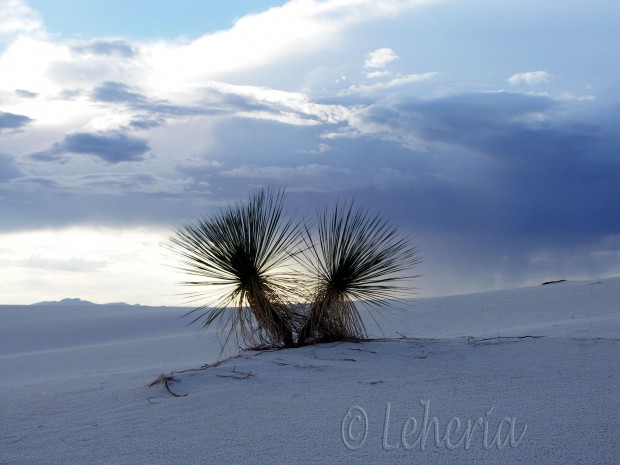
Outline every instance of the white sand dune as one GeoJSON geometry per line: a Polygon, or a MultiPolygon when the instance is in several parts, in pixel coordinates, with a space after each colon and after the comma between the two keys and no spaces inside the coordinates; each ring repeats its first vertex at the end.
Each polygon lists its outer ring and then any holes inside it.
{"type": "Polygon", "coordinates": [[[405,464],[620,464],[620,278],[575,282],[496,292],[419,300],[380,321],[388,340],[359,343],[329,344],[269,352],[245,352],[213,368],[198,369],[217,360],[220,350],[213,332],[199,333],[196,327],[187,327],[183,309],[136,307],[68,306],[0,306],[0,464],[339,464],[376,463],[405,464]],[[174,371],[175,382],[169,382],[170,394],[163,384],[148,389],[147,384],[162,374],[174,371]]]}

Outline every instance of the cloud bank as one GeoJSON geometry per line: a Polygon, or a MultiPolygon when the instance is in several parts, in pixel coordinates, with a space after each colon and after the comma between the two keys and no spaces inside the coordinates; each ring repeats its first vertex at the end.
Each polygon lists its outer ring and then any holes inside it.
{"type": "MultiPolygon", "coordinates": [[[[595,41],[606,31],[603,19],[597,36],[583,36],[582,48],[574,48],[570,59],[556,52],[554,38],[541,38],[537,48],[531,48],[529,30],[511,31],[511,44],[496,48],[492,39],[483,43],[469,33],[472,27],[484,38],[497,33],[484,18],[497,8],[478,2],[456,6],[448,2],[343,0],[296,0],[240,18],[228,30],[208,31],[197,39],[134,40],[118,37],[59,38],[46,33],[43,19],[22,1],[5,0],[0,9],[0,33],[6,42],[0,49],[0,218],[0,233],[70,227],[169,228],[205,214],[266,185],[288,188],[291,201],[307,214],[336,199],[353,198],[397,220],[420,241],[426,260],[423,286],[432,291],[448,286],[453,292],[532,282],[536,279],[619,272],[620,215],[615,201],[620,195],[620,110],[615,84],[599,69],[573,63],[587,63],[595,49],[614,70],[615,54],[595,41]],[[462,8],[473,23],[456,21],[462,8]]],[[[543,9],[540,13],[555,38],[575,26],[543,9]]],[[[513,14],[536,9],[535,2],[524,2],[513,14]]],[[[102,256],[91,261],[113,265],[114,261],[102,256]]]]}

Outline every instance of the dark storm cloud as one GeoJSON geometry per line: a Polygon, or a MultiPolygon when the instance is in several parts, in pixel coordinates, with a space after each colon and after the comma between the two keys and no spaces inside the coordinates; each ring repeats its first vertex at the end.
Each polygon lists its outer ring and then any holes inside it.
{"type": "Polygon", "coordinates": [[[113,56],[117,56],[125,58],[130,58],[134,56],[136,52],[134,48],[129,43],[122,40],[96,40],[87,44],[73,47],[74,53],[83,54],[88,53],[96,55],[113,56]]]}
{"type": "Polygon", "coordinates": [[[110,133],[76,133],[65,136],[62,142],[56,143],[51,149],[30,155],[32,158],[39,161],[54,161],[63,160],[65,153],[71,153],[89,155],[95,156],[102,160],[112,164],[123,162],[136,161],[141,161],[150,148],[146,140],[128,135],[118,132],[110,133]]]}
{"type": "Polygon", "coordinates": [[[416,190],[408,194],[424,200],[408,204],[412,220],[416,218],[418,227],[478,233],[482,244],[495,234],[515,244],[526,238],[544,238],[549,247],[562,247],[571,236],[577,242],[620,232],[620,209],[616,206],[620,194],[620,135],[616,128],[620,123],[620,116],[612,114],[599,116],[601,123],[579,118],[579,113],[568,105],[543,96],[497,93],[460,95],[427,101],[403,101],[377,104],[368,109],[364,116],[365,122],[379,125],[395,139],[405,141],[407,136],[413,134],[426,145],[424,153],[417,155],[408,169],[432,173],[430,177],[420,175],[416,190]],[[421,164],[419,157],[427,158],[421,164]]]}
{"type": "Polygon", "coordinates": [[[485,93],[451,97],[420,103],[407,103],[395,106],[394,113],[379,114],[379,119],[384,118],[388,123],[397,114],[405,123],[405,127],[412,130],[425,141],[445,143],[469,150],[474,153],[525,166],[530,170],[546,170],[568,165],[587,158],[592,161],[593,152],[599,152],[604,139],[611,137],[607,142],[617,145],[612,134],[605,134],[605,128],[594,124],[560,116],[560,104],[549,98],[519,94],[497,93],[485,93]]]}
{"type": "Polygon", "coordinates": [[[547,97],[502,93],[482,93],[453,96],[429,101],[403,101],[392,103],[379,103],[368,108],[361,116],[364,121],[382,126],[397,140],[411,133],[434,148],[433,143],[446,144],[473,154],[494,159],[512,169],[525,171],[583,177],[584,171],[588,178],[614,178],[618,176],[618,151],[620,147],[620,134],[616,129],[620,119],[620,115],[611,113],[604,124],[579,119],[578,115],[568,115],[563,104],[547,97]]]}
{"type": "Polygon", "coordinates": [[[26,125],[32,121],[28,116],[21,115],[5,112],[0,112],[0,130],[5,129],[17,129],[22,127],[26,125]]]}
{"type": "Polygon", "coordinates": [[[519,184],[532,188],[537,183],[535,192],[543,196],[561,191],[570,198],[584,186],[599,183],[611,182],[620,178],[620,166],[618,156],[620,152],[620,135],[616,129],[620,117],[603,125],[593,122],[579,120],[577,116],[566,116],[562,114],[562,105],[548,98],[513,94],[482,94],[478,100],[473,96],[448,98],[437,101],[407,104],[395,107],[393,115],[385,111],[378,114],[387,124],[398,125],[396,131],[410,130],[423,140],[432,144],[447,144],[476,156],[488,158],[487,167],[503,177],[506,184],[519,184]],[[398,123],[393,122],[394,115],[398,115],[398,123]]]}

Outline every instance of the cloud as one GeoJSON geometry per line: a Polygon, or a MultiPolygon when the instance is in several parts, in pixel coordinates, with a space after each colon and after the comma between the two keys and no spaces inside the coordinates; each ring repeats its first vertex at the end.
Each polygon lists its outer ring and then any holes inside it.
{"type": "Polygon", "coordinates": [[[75,47],[67,43],[55,44],[48,44],[57,56],[48,58],[42,57],[40,58],[46,66],[42,71],[42,77],[48,82],[53,84],[60,83],[65,87],[69,86],[79,88],[83,90],[97,85],[102,82],[108,81],[125,82],[140,82],[148,71],[144,69],[141,60],[130,55],[115,54],[103,54],[83,53],[76,51],[75,47]]]}
{"type": "Polygon", "coordinates": [[[389,71],[371,71],[373,72],[368,72],[366,73],[366,77],[373,79],[390,76],[392,73],[389,71]]]}
{"type": "Polygon", "coordinates": [[[501,131],[509,133],[511,125],[515,126],[517,122],[532,114],[540,115],[551,109],[556,103],[548,97],[502,92],[484,92],[480,93],[465,93],[424,100],[393,94],[389,100],[379,100],[374,103],[357,108],[348,119],[348,126],[341,127],[335,132],[326,134],[326,138],[351,137],[375,137],[400,143],[412,149],[425,149],[425,144],[436,142],[453,145],[469,144],[480,135],[488,133],[495,134],[505,125],[501,131]]]}
{"type": "Polygon", "coordinates": [[[136,49],[129,43],[123,40],[117,39],[111,39],[109,40],[96,40],[83,44],[77,45],[72,48],[72,52],[79,54],[89,54],[114,57],[131,58],[137,54],[136,49]]]}
{"type": "Polygon", "coordinates": [[[145,96],[130,90],[129,86],[119,82],[107,81],[94,88],[91,94],[91,98],[96,101],[105,102],[115,102],[136,104],[140,104],[146,102],[145,96]]]}
{"type": "MultiPolygon", "coordinates": [[[[603,98],[605,82],[595,65],[573,73],[575,62],[591,63],[576,49],[576,58],[565,63],[519,53],[527,61],[548,63],[558,79],[543,71],[515,74],[508,81],[515,86],[546,85],[547,95],[497,91],[518,65],[517,51],[536,52],[527,33],[501,53],[505,59],[483,61],[497,51],[485,31],[470,36],[457,29],[437,42],[426,42],[428,18],[455,10],[432,9],[409,15],[401,14],[424,2],[416,0],[293,0],[279,7],[240,19],[233,27],[192,40],[132,41],[114,38],[70,39],[46,34],[35,13],[23,8],[19,15],[0,7],[0,16],[17,18],[13,26],[1,26],[12,35],[0,49],[0,85],[2,142],[0,161],[0,218],[0,229],[16,230],[77,224],[172,225],[204,214],[263,185],[286,185],[296,202],[314,212],[317,202],[347,196],[397,219],[423,243],[430,274],[441,276],[460,266],[447,288],[465,276],[497,273],[520,277],[525,270],[547,266],[539,257],[552,257],[556,265],[595,267],[584,256],[603,257],[607,265],[617,258],[618,243],[603,248],[600,234],[619,235],[620,219],[615,199],[620,197],[619,135],[620,113],[612,98],[603,98]],[[580,244],[578,265],[560,258],[580,244]],[[420,62],[442,71],[411,73],[420,62]],[[445,45],[456,36],[464,38],[456,49],[445,45]],[[397,58],[401,74],[391,70],[397,58]],[[375,20],[371,29],[359,25],[375,20]]],[[[15,0],[1,5],[25,6],[15,0]]]]}
{"type": "Polygon", "coordinates": [[[52,148],[46,151],[36,153],[31,155],[34,159],[41,161],[56,161],[62,159],[62,154],[69,153],[91,155],[95,156],[108,163],[114,164],[122,162],[141,161],[150,148],[146,140],[124,134],[119,132],[107,133],[85,133],[76,133],[65,136],[62,142],[54,144],[52,148]]]}
{"type": "Polygon", "coordinates": [[[247,177],[280,180],[288,179],[290,175],[311,176],[319,176],[332,173],[334,171],[329,166],[317,164],[310,164],[301,166],[291,167],[265,166],[248,165],[244,165],[240,167],[221,172],[222,176],[241,177],[247,177]]]}
{"type": "Polygon", "coordinates": [[[36,98],[39,94],[35,92],[31,92],[27,90],[21,89],[16,89],[15,92],[18,96],[25,98],[36,98]]]}
{"type": "Polygon", "coordinates": [[[211,172],[215,169],[223,167],[224,163],[220,161],[214,160],[210,160],[197,157],[188,157],[177,164],[176,168],[183,173],[196,175],[198,173],[211,172]]]}
{"type": "MultiPolygon", "coordinates": [[[[42,125],[70,125],[79,120],[84,121],[79,130],[90,132],[124,132],[128,130],[150,131],[176,120],[198,117],[229,116],[272,120],[292,125],[315,125],[327,122],[336,123],[345,120],[348,110],[342,106],[318,104],[300,92],[290,92],[257,85],[239,85],[213,79],[221,76],[246,75],[249,69],[268,68],[276,61],[284,63],[292,57],[310,56],[338,38],[352,25],[404,11],[423,1],[387,0],[379,4],[365,0],[354,0],[350,2],[306,0],[289,2],[282,6],[242,18],[230,30],[211,33],[192,41],[130,43],[126,40],[110,38],[61,41],[43,33],[21,35],[9,45],[0,62],[0,90],[28,89],[19,93],[23,97],[39,96],[30,116],[42,125]]],[[[36,153],[39,159],[60,159],[61,148],[36,153]]],[[[400,85],[401,77],[381,87],[400,85]]],[[[77,130],[68,126],[66,131],[77,130]]],[[[44,31],[40,23],[37,28],[44,31]]]]}
{"type": "Polygon", "coordinates": [[[14,178],[20,177],[22,174],[21,170],[14,164],[13,158],[7,155],[0,152],[0,181],[4,182],[14,178]]]}
{"type": "Polygon", "coordinates": [[[126,135],[122,133],[104,134],[76,133],[65,137],[63,144],[64,150],[72,153],[76,153],[94,155],[110,163],[116,163],[126,161],[139,161],[143,159],[143,155],[151,149],[146,140],[126,135]]]}
{"type": "Polygon", "coordinates": [[[186,179],[156,176],[149,173],[133,172],[135,173],[100,173],[77,176],[66,179],[64,183],[67,188],[75,192],[84,192],[113,195],[124,195],[130,193],[175,195],[190,191],[193,183],[191,177],[186,179]]]}
{"type": "Polygon", "coordinates": [[[135,116],[130,120],[129,125],[129,129],[144,130],[155,128],[164,124],[163,119],[156,116],[155,117],[145,116],[135,116]]]}
{"type": "Polygon", "coordinates": [[[365,0],[336,1],[294,0],[277,7],[241,18],[230,29],[206,34],[195,40],[134,42],[113,38],[102,38],[91,40],[59,40],[47,34],[37,15],[20,0],[5,0],[5,23],[20,23],[11,29],[22,31],[15,40],[7,42],[7,49],[0,61],[0,90],[23,88],[41,95],[57,95],[69,88],[86,92],[106,81],[123,83],[129,87],[139,84],[143,94],[151,100],[168,100],[175,106],[179,97],[187,104],[193,97],[186,92],[210,80],[229,80],[239,82],[251,82],[244,78],[250,70],[255,75],[263,71],[268,81],[279,81],[282,75],[271,71],[274,64],[285,64],[293,60],[302,64],[293,80],[315,67],[311,58],[322,52],[326,46],[333,47],[347,30],[358,24],[407,11],[429,0],[384,0],[380,2],[365,0]]]}
{"type": "Polygon", "coordinates": [[[0,112],[0,130],[5,129],[17,129],[26,125],[32,121],[29,117],[22,115],[4,112],[0,112]]]}
{"type": "Polygon", "coordinates": [[[83,81],[86,74],[80,74],[68,75],[69,79],[65,82],[54,77],[53,69],[60,63],[70,63],[70,57],[69,48],[62,44],[58,44],[38,35],[20,35],[14,40],[10,42],[0,57],[0,74],[2,78],[0,82],[0,91],[14,92],[15,89],[27,89],[32,92],[42,95],[51,95],[56,94],[68,87],[70,82],[83,81]]]}
{"type": "Polygon", "coordinates": [[[308,154],[324,154],[332,150],[332,146],[331,148],[327,143],[322,142],[318,144],[318,148],[308,149],[299,149],[298,148],[297,153],[308,154]]]}
{"type": "Polygon", "coordinates": [[[147,130],[161,126],[170,120],[190,117],[216,115],[234,111],[225,104],[220,107],[219,100],[215,99],[218,104],[214,105],[212,101],[206,106],[199,101],[192,105],[176,105],[164,100],[154,100],[141,93],[134,90],[124,83],[112,81],[106,81],[92,89],[90,93],[90,99],[97,104],[104,104],[109,108],[102,116],[93,118],[88,127],[101,131],[121,131],[129,129],[147,130]]]}
{"type": "Polygon", "coordinates": [[[340,95],[346,95],[354,93],[358,93],[369,94],[374,92],[398,87],[430,80],[441,74],[437,72],[428,72],[421,74],[415,74],[400,76],[385,82],[378,82],[371,84],[354,85],[344,91],[342,91],[340,95]]]}
{"type": "Polygon", "coordinates": [[[620,197],[620,164],[617,160],[620,138],[614,128],[619,122],[617,117],[603,124],[575,121],[574,117],[563,114],[560,103],[548,97],[505,93],[470,93],[422,101],[403,97],[375,104],[359,112],[351,121],[359,132],[348,133],[350,137],[379,138],[421,151],[428,160],[419,169],[421,173],[437,171],[445,181],[439,184],[426,176],[419,176],[424,195],[430,203],[426,211],[417,212],[422,223],[438,221],[427,216],[431,210],[442,211],[442,221],[452,218],[455,223],[442,224],[442,228],[463,228],[467,224],[476,229],[492,228],[510,234],[563,234],[567,231],[614,231],[620,229],[620,215],[612,200],[620,197]],[[431,157],[441,155],[435,170],[431,157]],[[533,114],[544,116],[536,119],[527,118],[533,114]],[[469,218],[462,217],[468,211],[469,218]]]}
{"type": "Polygon", "coordinates": [[[533,72],[528,72],[524,73],[516,74],[508,78],[508,82],[512,85],[524,84],[530,86],[534,86],[542,84],[547,83],[551,80],[551,76],[548,72],[544,71],[537,71],[533,72]]]}
{"type": "Polygon", "coordinates": [[[54,259],[55,258],[33,257],[27,259],[19,260],[6,260],[5,266],[21,268],[33,268],[43,270],[63,271],[72,272],[94,272],[99,271],[106,267],[110,263],[106,260],[88,260],[80,258],[54,259]]]}
{"type": "Polygon", "coordinates": [[[0,0],[0,35],[14,35],[39,32],[43,28],[43,24],[39,15],[20,0],[0,0]]]}
{"type": "MultiPolygon", "coordinates": [[[[159,196],[173,196],[202,190],[208,183],[202,182],[198,183],[187,173],[182,176],[161,176],[150,173],[137,171],[127,172],[116,172],[112,171],[83,174],[53,174],[46,176],[26,176],[12,164],[10,159],[0,156],[0,179],[5,181],[3,187],[5,192],[11,191],[15,193],[46,193],[78,195],[102,195],[119,197],[128,196],[132,194],[145,194],[159,196]]],[[[215,161],[213,166],[218,166],[215,161]]]]}
{"type": "Polygon", "coordinates": [[[349,109],[341,105],[325,104],[317,103],[307,94],[300,92],[292,92],[260,86],[240,85],[235,85],[222,82],[212,81],[204,86],[210,94],[214,91],[225,97],[224,102],[235,102],[237,106],[237,115],[245,117],[274,120],[293,125],[310,125],[322,123],[338,123],[344,121],[349,113],[349,109]]]}
{"type": "MultiPolygon", "coordinates": [[[[524,165],[529,163],[532,170],[542,160],[551,160],[557,164],[564,158],[563,167],[569,166],[588,154],[601,149],[600,141],[602,128],[593,124],[579,123],[561,115],[559,102],[549,97],[502,92],[492,93],[472,93],[457,95],[426,101],[410,101],[386,107],[378,106],[369,110],[371,117],[367,120],[381,127],[391,128],[391,135],[401,134],[404,140],[413,133],[420,139],[428,143],[441,143],[455,146],[480,155],[524,165]]],[[[618,144],[612,141],[614,137],[609,133],[604,137],[609,137],[607,152],[618,144]]]]}
{"type": "Polygon", "coordinates": [[[27,175],[25,176],[12,176],[9,181],[4,183],[2,187],[3,190],[8,191],[18,192],[23,195],[33,193],[42,194],[49,194],[57,191],[59,185],[55,180],[41,176],[31,176],[27,175]]]}
{"type": "Polygon", "coordinates": [[[393,61],[397,60],[399,58],[392,49],[388,48],[381,48],[369,53],[365,61],[364,66],[366,68],[384,68],[388,64],[393,61]]]}
{"type": "Polygon", "coordinates": [[[559,95],[558,99],[560,100],[572,102],[592,102],[598,99],[593,95],[577,95],[571,92],[566,92],[559,95]]]}
{"type": "Polygon", "coordinates": [[[176,88],[184,84],[191,84],[207,79],[223,80],[232,76],[239,76],[251,70],[264,70],[269,73],[274,64],[310,56],[327,47],[335,47],[346,29],[361,23],[389,16],[393,16],[422,4],[424,0],[384,0],[380,2],[364,0],[336,1],[304,0],[294,0],[260,13],[249,15],[239,19],[231,29],[210,34],[184,45],[154,44],[145,51],[146,63],[153,72],[149,84],[158,89],[176,88]]]}
{"type": "Polygon", "coordinates": [[[195,92],[194,103],[177,105],[164,100],[154,100],[122,83],[110,81],[95,87],[90,94],[91,100],[116,107],[119,111],[112,113],[107,113],[101,117],[91,120],[90,127],[101,130],[150,129],[174,120],[195,117],[233,116],[264,120],[271,120],[293,125],[315,125],[325,121],[341,121],[347,111],[343,107],[316,104],[304,94],[277,90],[259,86],[235,85],[214,81],[208,82],[195,92]]]}
{"type": "Polygon", "coordinates": [[[307,164],[292,167],[280,166],[267,166],[245,165],[221,172],[221,176],[233,178],[247,178],[257,180],[266,180],[281,185],[285,185],[290,192],[335,192],[342,191],[357,187],[364,183],[353,171],[348,168],[340,168],[322,164],[307,164]]]}

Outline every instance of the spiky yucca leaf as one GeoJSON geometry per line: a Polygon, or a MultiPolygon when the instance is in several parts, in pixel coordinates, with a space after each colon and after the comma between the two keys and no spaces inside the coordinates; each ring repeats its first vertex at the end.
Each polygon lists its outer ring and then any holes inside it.
{"type": "Polygon", "coordinates": [[[210,217],[180,228],[170,240],[169,248],[183,259],[179,270],[198,278],[182,284],[200,289],[190,294],[194,299],[204,299],[204,304],[189,313],[198,313],[194,321],[202,320],[205,328],[218,320],[220,335],[224,327],[228,329],[223,345],[233,336],[247,345],[261,343],[293,345],[293,327],[297,318],[290,303],[296,284],[292,271],[287,268],[287,262],[300,241],[301,229],[292,219],[283,219],[284,191],[265,190],[252,197],[244,204],[238,203],[210,217]]]}
{"type": "Polygon", "coordinates": [[[309,228],[305,229],[304,240],[307,246],[303,262],[316,281],[311,298],[310,315],[300,333],[298,343],[302,344],[311,338],[336,340],[353,339],[366,337],[366,329],[355,302],[361,302],[374,309],[387,307],[407,289],[402,282],[415,277],[410,274],[410,269],[420,262],[417,250],[398,234],[398,229],[379,215],[372,215],[365,210],[354,207],[353,203],[336,205],[331,214],[327,212],[320,215],[317,223],[318,237],[315,241],[309,228]]]}

